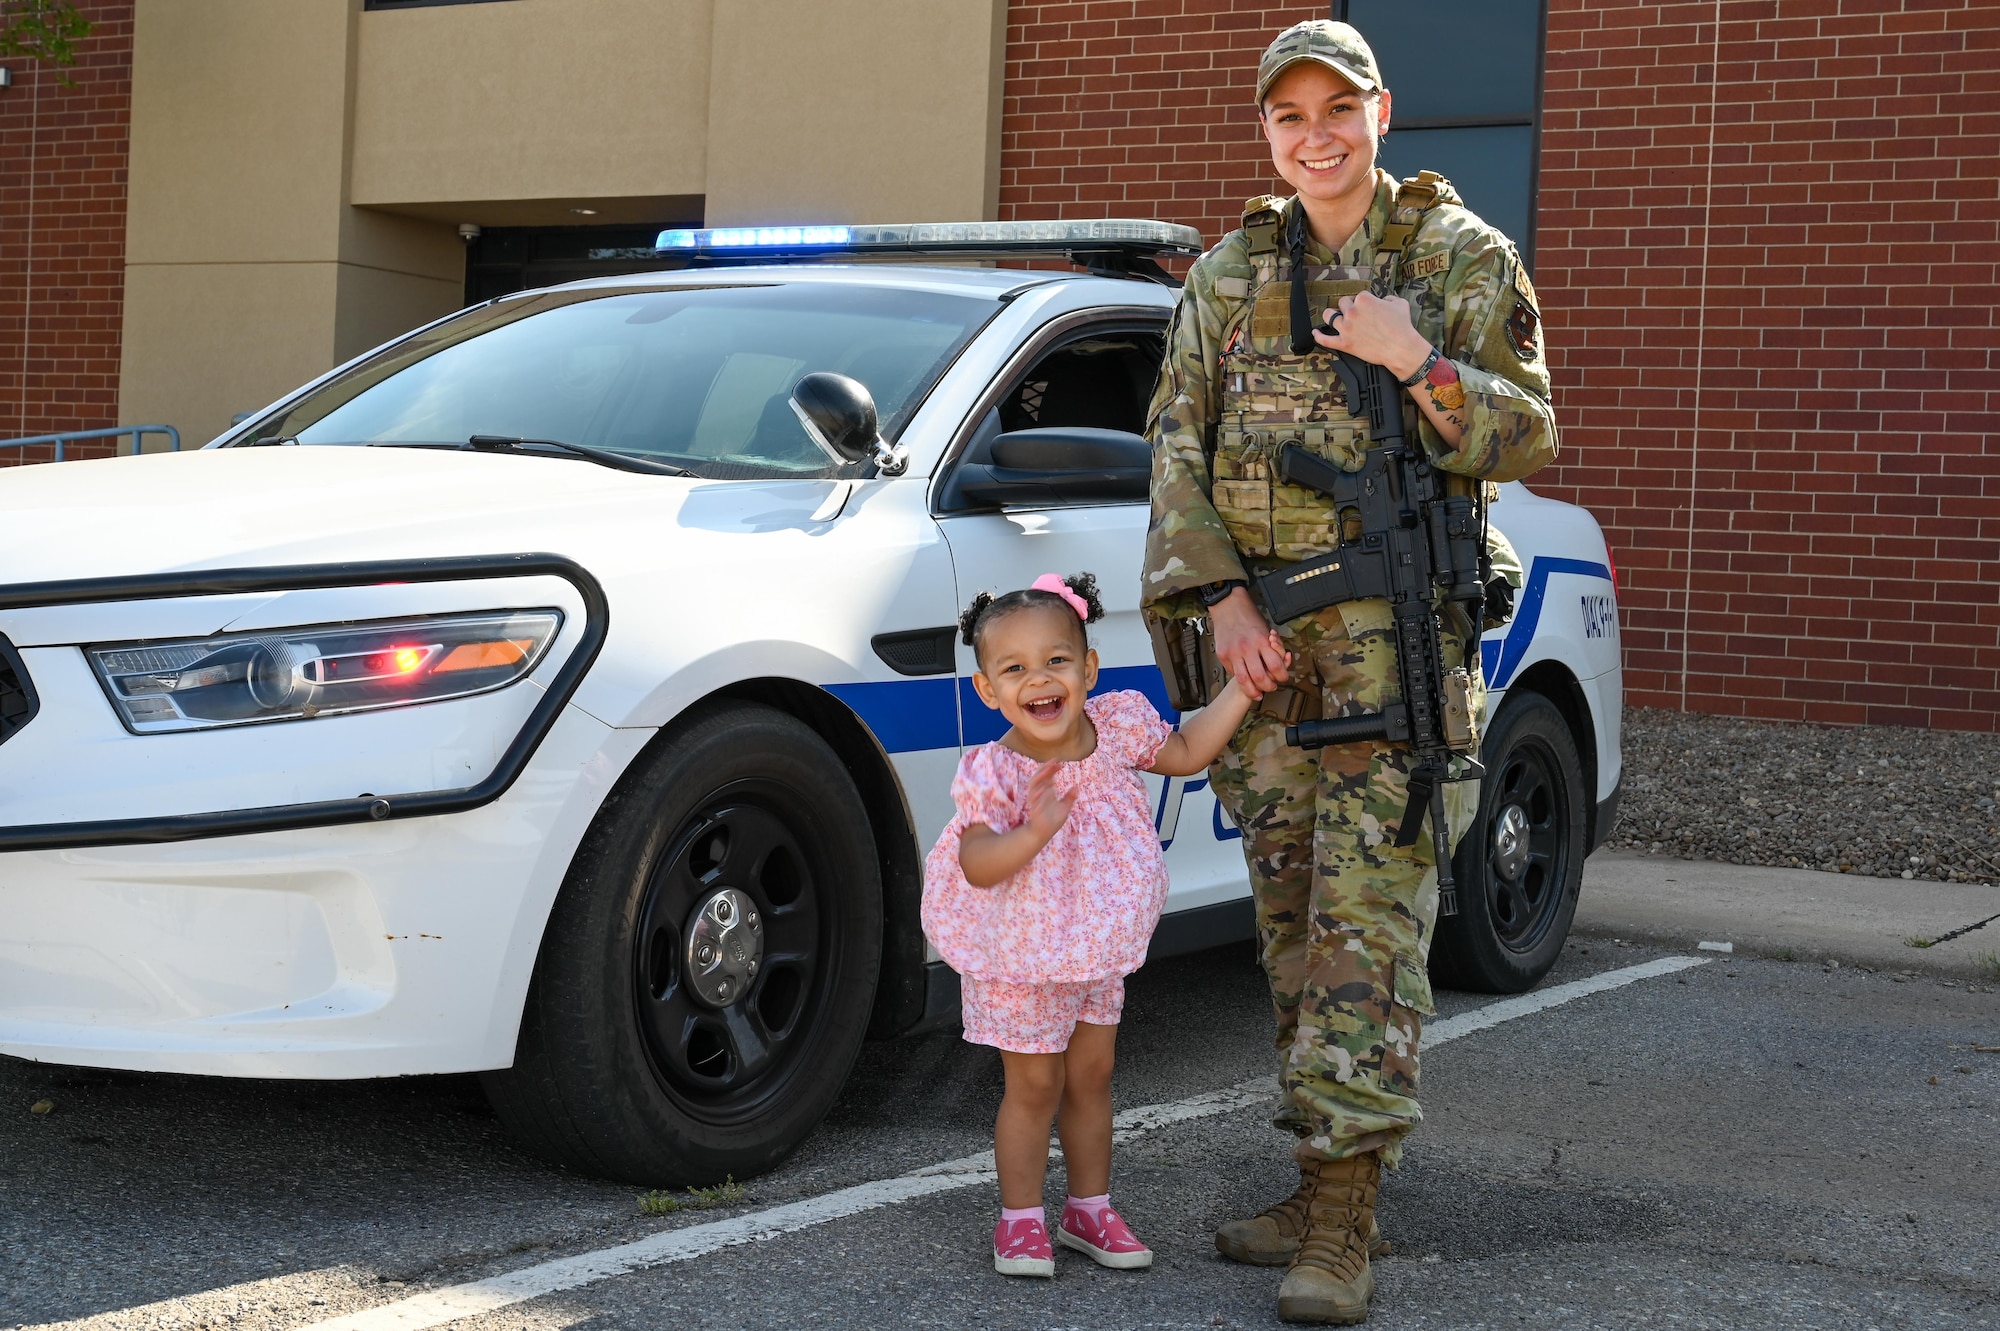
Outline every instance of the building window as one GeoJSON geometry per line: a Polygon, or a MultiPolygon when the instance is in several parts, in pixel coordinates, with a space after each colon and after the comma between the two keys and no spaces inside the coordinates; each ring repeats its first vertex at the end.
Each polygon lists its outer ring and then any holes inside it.
{"type": "Polygon", "coordinates": [[[1513,239],[1532,268],[1546,0],[1342,0],[1334,15],[1354,25],[1370,42],[1394,100],[1391,133],[1382,148],[1381,165],[1401,179],[1428,168],[1450,179],[1473,211],[1513,239]]]}
{"type": "Polygon", "coordinates": [[[367,11],[380,11],[409,9],[442,5],[477,3],[493,3],[499,0],[364,0],[363,8],[367,11]]]}
{"type": "Polygon", "coordinates": [[[685,258],[659,259],[653,245],[661,228],[690,224],[686,218],[635,226],[487,227],[468,245],[466,299],[468,305],[523,290],[579,280],[686,267],[685,258]]]}

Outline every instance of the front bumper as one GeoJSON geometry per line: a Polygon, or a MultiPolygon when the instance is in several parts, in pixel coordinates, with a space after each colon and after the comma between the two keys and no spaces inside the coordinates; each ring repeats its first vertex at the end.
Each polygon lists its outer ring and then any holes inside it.
{"type": "Polygon", "coordinates": [[[146,845],[100,846],[0,854],[0,1053],[47,1062],[138,1070],[286,1078],[348,1078],[477,1070],[509,1065],[523,1000],[546,918],[574,850],[612,783],[652,732],[615,730],[567,706],[508,793],[467,813],[146,845]]]}

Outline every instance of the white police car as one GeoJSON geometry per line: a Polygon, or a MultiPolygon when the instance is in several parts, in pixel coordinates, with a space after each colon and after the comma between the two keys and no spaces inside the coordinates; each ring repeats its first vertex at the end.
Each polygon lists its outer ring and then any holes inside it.
{"type": "MultiPolygon", "coordinates": [[[[948,785],[962,748],[996,736],[950,626],[975,590],[1016,588],[1044,571],[1095,571],[1110,612],[1095,632],[1105,688],[1138,687],[1166,705],[1137,606],[1147,459],[1140,429],[1175,296],[1151,256],[1195,252],[1195,232],[1156,223],[1099,222],[664,233],[688,269],[513,295],[449,317],[330,373],[204,450],[0,472],[0,1053],[67,1064],[240,1076],[340,1078],[482,1070],[502,1118],[544,1153],[586,1171],[657,1184],[753,1174],[798,1144],[834,1100],[863,1040],[951,1020],[956,978],[927,958],[918,923],[919,859],[949,814],[948,785]],[[869,252],[1067,255],[1094,273],[797,261],[869,252]],[[880,439],[857,403],[827,373],[865,384],[880,415],[880,439]]],[[[1527,565],[1516,619],[1483,643],[1491,703],[1483,810],[1459,857],[1464,912],[1441,926],[1434,962],[1454,984],[1521,990],[1547,971],[1569,926],[1583,857],[1608,832],[1618,794],[1620,677],[1613,586],[1600,530],[1588,513],[1508,485],[1495,514],[1527,565]]],[[[1174,887],[1154,955],[1247,937],[1251,919],[1237,837],[1198,778],[1154,784],[1174,887]]]]}

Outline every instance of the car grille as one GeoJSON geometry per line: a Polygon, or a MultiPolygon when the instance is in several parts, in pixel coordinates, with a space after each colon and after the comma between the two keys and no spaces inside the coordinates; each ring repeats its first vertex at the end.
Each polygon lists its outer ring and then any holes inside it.
{"type": "Polygon", "coordinates": [[[0,745],[10,739],[34,717],[38,709],[38,701],[21,658],[5,638],[0,636],[0,745]]]}

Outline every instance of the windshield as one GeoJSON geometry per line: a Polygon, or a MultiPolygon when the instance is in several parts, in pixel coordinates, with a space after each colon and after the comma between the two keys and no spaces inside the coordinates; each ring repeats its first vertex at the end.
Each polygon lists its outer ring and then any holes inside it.
{"type": "Polygon", "coordinates": [[[835,465],[814,443],[789,405],[791,388],[803,374],[829,370],[859,379],[875,397],[884,436],[894,441],[934,381],[998,305],[989,299],[821,282],[555,291],[481,307],[382,352],[313,391],[232,444],[291,438],[302,444],[464,445],[475,435],[552,440],[657,459],[711,479],[820,477],[859,472],[864,464],[835,465]]]}

